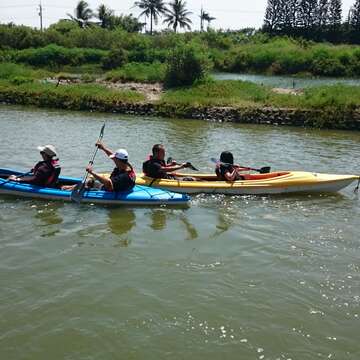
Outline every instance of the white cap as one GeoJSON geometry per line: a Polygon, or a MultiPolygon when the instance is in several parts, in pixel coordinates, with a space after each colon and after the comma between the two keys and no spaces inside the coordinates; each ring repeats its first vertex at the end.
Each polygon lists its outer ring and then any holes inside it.
{"type": "Polygon", "coordinates": [[[128,152],[124,149],[118,149],[116,152],[109,156],[109,157],[113,159],[114,158],[116,158],[120,160],[128,160],[128,152]]]}
{"type": "Polygon", "coordinates": [[[38,146],[37,148],[39,151],[44,153],[51,157],[56,156],[56,152],[57,154],[55,147],[52,145],[46,145],[44,146],[38,146]]]}

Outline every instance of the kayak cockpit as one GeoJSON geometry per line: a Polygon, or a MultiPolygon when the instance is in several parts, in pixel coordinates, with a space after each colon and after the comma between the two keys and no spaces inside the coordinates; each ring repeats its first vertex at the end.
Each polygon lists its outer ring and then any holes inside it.
{"type": "MultiPolygon", "coordinates": [[[[291,173],[288,171],[282,171],[280,172],[276,172],[260,174],[247,174],[245,173],[241,175],[245,178],[242,180],[259,180],[274,179],[280,177],[289,175],[291,173]]],[[[193,179],[196,181],[221,181],[223,180],[219,180],[216,174],[202,174],[186,173],[188,174],[181,173],[177,173],[176,176],[180,178],[183,178],[186,182],[186,179],[193,179]]]]}

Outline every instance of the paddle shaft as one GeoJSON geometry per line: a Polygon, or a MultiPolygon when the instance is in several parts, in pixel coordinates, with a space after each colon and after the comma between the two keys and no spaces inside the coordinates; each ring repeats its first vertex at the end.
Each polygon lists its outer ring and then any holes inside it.
{"type": "MultiPolygon", "coordinates": [[[[20,174],[22,175],[17,176],[17,178],[21,178],[25,176],[27,176],[31,174],[32,174],[32,170],[26,173],[20,174]]],[[[11,181],[12,181],[14,180],[7,179],[6,181],[1,184],[0,185],[3,185],[11,181]]]]}
{"type": "Polygon", "coordinates": [[[260,172],[262,172],[262,169],[259,169],[246,166],[238,165],[231,164],[222,162],[217,159],[213,158],[211,158],[211,161],[215,163],[220,164],[227,166],[232,166],[242,168],[244,170],[250,170],[260,172]]]}
{"type": "MultiPolygon", "coordinates": [[[[97,145],[96,148],[91,159],[88,164],[89,165],[93,165],[94,163],[95,158],[99,149],[99,148],[97,145]]],[[[104,134],[105,122],[104,123],[102,126],[99,137],[97,142],[101,141],[103,137],[104,134]]],[[[82,183],[85,184],[87,178],[89,173],[86,170],[86,173],[83,179],[82,183]]]]}
{"type": "MultiPolygon", "coordinates": [[[[86,181],[89,174],[87,170],[86,172],[80,185],[80,186],[74,189],[71,194],[71,199],[76,202],[80,202],[81,200],[82,195],[84,188],[85,190],[86,181]]],[[[97,145],[96,148],[88,164],[89,165],[93,165],[96,156],[99,148],[97,145]]],[[[105,125],[105,121],[101,129],[99,137],[97,142],[101,141],[103,137],[104,133],[105,125]]]]}

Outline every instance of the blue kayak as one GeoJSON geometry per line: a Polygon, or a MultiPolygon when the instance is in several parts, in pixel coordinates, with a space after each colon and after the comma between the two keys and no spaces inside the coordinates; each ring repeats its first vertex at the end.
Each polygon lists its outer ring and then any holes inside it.
{"type": "MultiPolygon", "coordinates": [[[[83,195],[82,202],[87,203],[99,204],[118,205],[179,205],[188,203],[190,199],[188,195],[171,192],[145,186],[137,185],[130,191],[122,192],[111,192],[99,190],[86,190],[83,195]]],[[[41,187],[24,183],[7,180],[8,176],[13,175],[19,176],[24,173],[12,169],[0,168],[0,194],[15,195],[13,196],[54,200],[71,201],[70,195],[72,191],[57,188],[41,187]]],[[[81,178],[63,177],[59,177],[59,184],[73,185],[81,182],[81,178]]]]}

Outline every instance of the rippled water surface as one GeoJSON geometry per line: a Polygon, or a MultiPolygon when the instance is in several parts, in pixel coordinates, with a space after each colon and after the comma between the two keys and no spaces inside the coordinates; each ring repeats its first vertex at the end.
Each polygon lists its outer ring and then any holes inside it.
{"type": "Polygon", "coordinates": [[[213,77],[218,80],[237,80],[248,81],[273,87],[288,88],[294,88],[299,89],[317,86],[330,85],[341,84],[355,86],[360,86],[360,79],[354,78],[330,78],[332,77],[305,78],[290,76],[282,75],[284,76],[265,75],[253,74],[229,73],[214,73],[213,77]]]}
{"type": "MultiPolygon", "coordinates": [[[[0,360],[72,359],[337,359],[359,359],[360,299],[360,217],[359,198],[352,192],[355,184],[337,194],[318,196],[257,197],[195,196],[189,208],[110,208],[0,197],[0,360]]],[[[287,169],[360,174],[360,133],[210,123],[206,122],[68,112],[0,106],[0,166],[27,169],[38,160],[37,144],[54,143],[59,150],[64,174],[81,175],[89,158],[102,123],[106,118],[105,141],[111,147],[127,147],[133,164],[138,168],[154,142],[163,142],[172,156],[179,160],[190,160],[204,171],[212,171],[212,166],[208,159],[224,149],[232,149],[239,163],[255,166],[271,165],[275,169],[287,169]]],[[[100,153],[94,165],[98,171],[108,171],[112,164],[100,153]]]]}

